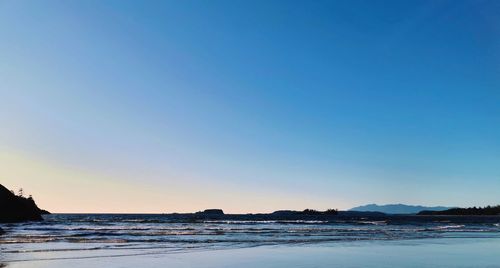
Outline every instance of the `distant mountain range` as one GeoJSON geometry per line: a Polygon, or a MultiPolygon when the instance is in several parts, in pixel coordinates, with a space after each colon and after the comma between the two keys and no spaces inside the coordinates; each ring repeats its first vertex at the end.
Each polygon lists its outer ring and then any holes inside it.
{"type": "Polygon", "coordinates": [[[380,212],[390,214],[416,214],[422,211],[442,211],[446,210],[451,209],[451,207],[437,206],[433,207],[429,207],[416,205],[394,204],[381,205],[373,204],[366,205],[355,207],[350,209],[350,211],[371,212],[380,212]]]}

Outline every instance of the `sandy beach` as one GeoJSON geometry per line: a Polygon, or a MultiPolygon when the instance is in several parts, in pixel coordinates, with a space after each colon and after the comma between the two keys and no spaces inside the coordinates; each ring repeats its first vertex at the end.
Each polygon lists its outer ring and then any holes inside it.
{"type": "Polygon", "coordinates": [[[8,261],[4,262],[9,268],[74,267],[188,267],[192,268],[233,267],[343,267],[500,267],[500,240],[487,238],[474,240],[470,239],[442,239],[421,241],[415,240],[408,241],[364,242],[359,242],[340,244],[328,244],[285,246],[265,246],[248,248],[217,250],[209,250],[173,253],[149,252],[142,255],[140,251],[115,252],[111,254],[103,252],[94,252],[90,255],[82,255],[74,252],[56,253],[58,252],[38,254],[33,252],[22,256],[30,260],[24,261],[18,256],[18,261],[8,261]]]}

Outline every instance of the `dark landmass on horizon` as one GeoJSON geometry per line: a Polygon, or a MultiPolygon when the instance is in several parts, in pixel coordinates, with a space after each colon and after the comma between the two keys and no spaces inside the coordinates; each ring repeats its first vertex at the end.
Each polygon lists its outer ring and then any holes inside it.
{"type": "Polygon", "coordinates": [[[416,214],[422,211],[441,211],[450,209],[453,207],[436,206],[430,207],[417,205],[395,204],[380,205],[374,204],[368,204],[349,209],[349,211],[375,212],[380,212],[388,214],[416,214]]]}
{"type": "Polygon", "coordinates": [[[500,215],[500,205],[496,205],[498,206],[477,207],[463,208],[454,208],[442,211],[422,211],[417,214],[420,215],[443,215],[448,216],[452,215],[461,216],[461,215],[466,216],[493,216],[500,215]]]}
{"type": "MultiPolygon", "coordinates": [[[[401,204],[379,206],[374,204],[357,207],[347,211],[341,211],[334,209],[329,209],[325,211],[320,211],[312,209],[306,209],[302,211],[286,210],[281,210],[270,213],[227,214],[221,209],[208,209],[193,213],[167,213],[162,215],[174,217],[188,222],[202,220],[227,220],[250,221],[314,221],[359,220],[379,220],[396,222],[401,220],[422,221],[432,220],[435,216],[489,216],[496,217],[500,215],[500,205],[492,207],[490,206],[482,208],[459,208],[433,207],[428,211],[429,207],[417,206],[412,206],[401,204]],[[394,211],[397,213],[392,213],[377,211],[373,211],[373,209],[389,211],[394,211]],[[414,211],[423,207],[425,210],[414,212],[414,211]],[[401,213],[404,211],[410,211],[413,213],[401,213]]],[[[42,214],[51,214],[39,208],[31,197],[24,197],[22,192],[17,195],[0,184],[0,223],[9,223],[27,221],[38,221],[43,220],[42,214]]],[[[473,217],[469,217],[471,221],[482,221],[473,217]]]]}
{"type": "Polygon", "coordinates": [[[382,217],[386,214],[377,212],[362,212],[340,211],[335,209],[331,209],[324,211],[319,211],[311,209],[306,209],[302,211],[286,210],[281,210],[270,213],[259,213],[237,214],[226,214],[220,209],[207,209],[207,210],[191,213],[167,213],[162,215],[168,216],[172,216],[178,219],[184,219],[188,221],[193,220],[193,221],[200,220],[231,220],[264,221],[268,220],[287,221],[305,221],[328,220],[343,217],[382,217]]]}
{"type": "Polygon", "coordinates": [[[498,222],[499,214],[491,215],[482,215],[484,216],[472,215],[466,217],[455,215],[438,216],[434,215],[402,214],[389,214],[378,212],[342,211],[333,210],[319,211],[308,209],[302,211],[284,210],[276,211],[271,213],[241,214],[226,214],[220,209],[208,209],[203,211],[192,213],[173,213],[161,214],[174,219],[189,222],[218,221],[283,221],[293,223],[295,222],[300,223],[306,221],[313,223],[316,221],[321,222],[365,221],[370,224],[374,222],[379,222],[382,224],[402,224],[410,222],[418,223],[433,222],[439,216],[441,221],[444,217],[451,222],[462,223],[471,223],[498,222]]]}

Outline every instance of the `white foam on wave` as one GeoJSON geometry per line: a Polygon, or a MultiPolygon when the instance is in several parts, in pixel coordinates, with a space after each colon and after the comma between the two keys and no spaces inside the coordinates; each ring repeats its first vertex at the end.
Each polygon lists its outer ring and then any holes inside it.
{"type": "Polygon", "coordinates": [[[443,230],[450,229],[456,229],[465,227],[465,225],[446,225],[444,226],[439,226],[435,228],[438,229],[443,230]]]}
{"type": "Polygon", "coordinates": [[[360,223],[364,224],[379,225],[387,225],[387,222],[385,221],[361,221],[360,223]]]}
{"type": "Polygon", "coordinates": [[[312,220],[264,220],[260,221],[248,220],[205,220],[207,221],[203,221],[203,223],[224,224],[263,224],[284,223],[296,223],[313,224],[328,223],[328,221],[312,220]]]}

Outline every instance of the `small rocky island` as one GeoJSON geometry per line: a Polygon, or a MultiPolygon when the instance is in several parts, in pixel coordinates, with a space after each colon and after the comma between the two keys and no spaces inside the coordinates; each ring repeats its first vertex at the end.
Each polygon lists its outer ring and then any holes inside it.
{"type": "MultiPolygon", "coordinates": [[[[36,204],[32,197],[25,197],[21,195],[17,195],[0,184],[0,223],[10,223],[26,221],[38,221],[43,220],[42,215],[44,214],[48,214],[48,212],[39,208],[36,204]]],[[[0,234],[2,232],[0,229],[0,234]]]]}

